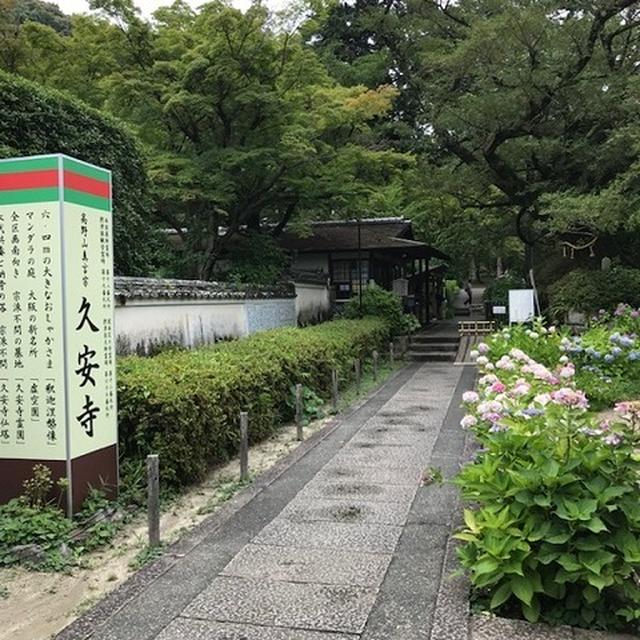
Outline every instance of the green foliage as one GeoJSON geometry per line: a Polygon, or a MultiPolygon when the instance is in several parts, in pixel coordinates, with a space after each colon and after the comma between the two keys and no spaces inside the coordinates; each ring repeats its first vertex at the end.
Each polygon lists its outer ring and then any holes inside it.
{"type": "Polygon", "coordinates": [[[485,289],[484,299],[496,305],[508,306],[508,293],[510,289],[521,289],[527,287],[526,283],[521,276],[510,274],[505,275],[492,281],[485,289]]]}
{"type": "Polygon", "coordinates": [[[64,153],[109,169],[113,172],[115,269],[117,273],[131,275],[147,275],[150,269],[155,249],[155,237],[149,226],[146,176],[140,151],[132,136],[116,121],[62,94],[48,90],[0,71],[0,157],[5,157],[52,153],[64,153]]]}
{"type": "Polygon", "coordinates": [[[153,452],[160,455],[162,482],[174,487],[189,484],[203,477],[211,463],[227,459],[237,451],[239,440],[238,418],[241,411],[249,411],[250,441],[255,442],[265,438],[292,415],[290,404],[292,380],[301,383],[323,398],[331,394],[331,371],[335,367],[346,377],[350,376],[353,359],[369,357],[373,350],[382,348],[389,338],[389,329],[384,320],[369,318],[362,320],[340,320],[302,329],[280,329],[260,333],[245,339],[188,352],[164,353],[152,358],[129,357],[121,359],[118,366],[118,390],[120,450],[126,460],[140,459],[153,452]]]}
{"type": "MultiPolygon", "coordinates": [[[[463,395],[468,412],[461,424],[473,429],[482,446],[473,464],[466,466],[455,480],[474,509],[465,511],[465,528],[458,536],[464,543],[458,554],[471,579],[476,600],[481,606],[507,616],[589,628],[638,632],[640,628],[640,586],[635,578],[640,568],[640,509],[637,504],[637,485],[640,472],[640,407],[635,403],[618,404],[614,419],[600,420],[589,412],[580,371],[588,368],[568,358],[586,351],[587,334],[581,338],[561,334],[538,323],[532,328],[511,326],[478,347],[484,358],[477,358],[482,373],[477,390],[463,395]]],[[[596,325],[591,341],[604,347],[603,342],[626,345],[619,333],[606,339],[603,326],[596,325]]]]}
{"type": "Polygon", "coordinates": [[[539,318],[530,325],[518,324],[503,328],[501,332],[496,333],[487,340],[493,358],[498,359],[509,354],[513,348],[519,349],[538,362],[552,368],[557,365],[563,353],[561,346],[562,341],[566,336],[566,332],[553,327],[547,328],[539,318]]]}
{"type": "Polygon", "coordinates": [[[402,306],[402,302],[399,296],[376,285],[364,288],[361,301],[357,294],[344,305],[343,315],[347,318],[356,318],[370,316],[384,319],[394,335],[405,335],[413,332],[420,327],[417,318],[411,314],[404,314],[402,306]]]}
{"type": "Polygon", "coordinates": [[[398,92],[392,87],[337,86],[298,33],[274,28],[266,9],[256,4],[244,13],[222,2],[211,2],[194,12],[183,2],[159,10],[152,21],[143,19],[130,1],[94,0],[93,7],[100,10],[99,15],[74,17],[72,33],[67,37],[35,24],[13,29],[12,48],[4,67],[47,85],[67,91],[129,123],[147,148],[154,209],[165,226],[174,229],[181,239],[176,258],[168,266],[180,271],[172,274],[211,280],[215,264],[237,233],[245,229],[259,230],[271,221],[280,227],[297,216],[323,216],[347,208],[365,208],[376,188],[388,183],[414,160],[389,148],[377,148],[371,134],[372,123],[389,109],[398,92]],[[217,231],[224,226],[224,237],[217,231]]]}
{"type": "Polygon", "coordinates": [[[634,494],[640,466],[635,450],[640,442],[633,428],[620,427],[623,443],[614,447],[580,430],[586,423],[563,412],[549,413],[547,420],[526,430],[512,429],[494,437],[481,438],[486,451],[476,463],[464,468],[457,481],[466,499],[478,504],[477,512],[465,511],[466,528],[458,537],[466,542],[459,555],[463,565],[470,570],[474,588],[491,609],[509,612],[517,603],[528,620],[593,628],[640,630],[640,589],[631,578],[640,566],[640,511],[634,494]]]}
{"type": "Polygon", "coordinates": [[[43,506],[48,498],[49,494],[53,488],[53,483],[51,470],[47,465],[38,464],[33,467],[33,476],[23,482],[23,495],[28,505],[32,507],[39,508],[43,506]]]}
{"type": "Polygon", "coordinates": [[[640,270],[621,267],[614,267],[610,271],[592,270],[573,270],[548,288],[550,310],[554,317],[563,319],[570,310],[591,314],[595,313],[602,309],[614,308],[618,303],[628,303],[636,307],[640,306],[640,270]]]}
{"type": "MultiPolygon", "coordinates": [[[[307,386],[302,386],[303,425],[305,425],[314,420],[323,418],[325,415],[325,401],[311,388],[307,386]]],[[[291,410],[295,413],[296,403],[296,389],[293,385],[290,389],[290,396],[287,403],[291,410]]]]}
{"type": "Polygon", "coordinates": [[[60,544],[68,542],[72,524],[60,509],[52,506],[30,506],[25,498],[16,498],[4,505],[0,505],[0,565],[14,564],[18,560],[11,549],[16,546],[35,544],[41,547],[46,559],[42,563],[38,563],[39,567],[45,569],[58,569],[67,564],[60,554],[59,550],[60,544]]]}
{"type": "Polygon", "coordinates": [[[146,565],[157,559],[162,555],[164,548],[161,544],[158,546],[146,546],[140,550],[133,560],[129,563],[129,567],[134,571],[138,571],[146,565]]]}
{"type": "MultiPolygon", "coordinates": [[[[65,570],[76,564],[82,554],[110,543],[122,524],[95,517],[113,511],[114,506],[100,490],[92,489],[84,503],[80,512],[75,515],[73,520],[69,520],[60,508],[47,500],[54,486],[50,469],[44,465],[34,465],[32,477],[24,482],[24,494],[4,505],[0,505],[0,565],[9,565],[19,562],[30,568],[48,571],[65,570]],[[31,554],[22,558],[13,548],[22,546],[32,547],[31,554]],[[72,530],[81,525],[84,529],[80,543],[72,537],[72,530]]],[[[62,489],[66,483],[58,481],[57,485],[62,489]]]]}
{"type": "Polygon", "coordinates": [[[49,27],[61,34],[68,35],[71,30],[71,21],[70,17],[63,13],[57,5],[51,2],[46,2],[42,0],[13,0],[13,13],[15,21],[19,24],[27,22],[35,22],[49,27]]]}
{"type": "Polygon", "coordinates": [[[266,284],[271,285],[281,280],[288,261],[287,256],[275,241],[271,235],[254,231],[239,237],[235,245],[228,251],[228,258],[230,262],[230,268],[229,279],[243,283],[266,284]]]}

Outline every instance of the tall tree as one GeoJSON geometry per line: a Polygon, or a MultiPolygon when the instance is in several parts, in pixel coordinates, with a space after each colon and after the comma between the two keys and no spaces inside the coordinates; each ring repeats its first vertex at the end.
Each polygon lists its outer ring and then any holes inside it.
{"type": "MultiPolygon", "coordinates": [[[[446,181],[448,192],[456,196],[463,207],[481,211],[500,210],[514,221],[519,236],[529,247],[543,234],[583,225],[608,230],[638,221],[638,189],[635,177],[638,160],[638,132],[637,71],[640,4],[633,0],[484,0],[368,1],[349,6],[338,2],[323,23],[318,11],[312,25],[321,24],[320,35],[310,41],[356,70],[372,57],[386,51],[389,75],[401,93],[400,105],[407,94],[413,107],[408,121],[416,138],[411,148],[431,159],[436,167],[446,167],[452,178],[446,181]],[[384,26],[384,37],[369,38],[371,22],[384,26]],[[335,20],[343,13],[346,17],[341,26],[335,20]]],[[[394,115],[394,119],[406,118],[408,111],[394,115]]]]}

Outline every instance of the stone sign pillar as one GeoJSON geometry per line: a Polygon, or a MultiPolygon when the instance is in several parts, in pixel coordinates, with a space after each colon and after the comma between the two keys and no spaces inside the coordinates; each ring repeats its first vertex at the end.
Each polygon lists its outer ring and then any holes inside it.
{"type": "Polygon", "coordinates": [[[0,502],[21,494],[23,481],[31,476],[34,464],[49,465],[54,478],[67,478],[66,506],[69,514],[78,510],[91,487],[102,488],[112,495],[117,491],[118,471],[114,333],[111,172],[60,154],[0,160],[0,502]]]}

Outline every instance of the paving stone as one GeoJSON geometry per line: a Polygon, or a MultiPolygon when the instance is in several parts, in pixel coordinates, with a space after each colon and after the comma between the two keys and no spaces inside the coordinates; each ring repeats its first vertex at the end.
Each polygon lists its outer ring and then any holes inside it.
{"type": "Polygon", "coordinates": [[[430,444],[433,439],[425,436],[425,432],[420,432],[416,430],[410,430],[411,425],[405,425],[405,428],[391,428],[384,426],[377,426],[361,430],[357,436],[352,440],[349,447],[398,446],[406,446],[426,448],[430,448],[430,444]]]}
{"type": "Polygon", "coordinates": [[[452,524],[460,509],[459,490],[455,485],[447,483],[440,484],[435,483],[427,486],[420,487],[417,492],[411,512],[407,520],[408,524],[452,524]]]}
{"type": "Polygon", "coordinates": [[[471,640],[573,640],[573,630],[569,627],[550,627],[540,624],[534,625],[524,621],[494,617],[473,615],[471,619],[471,640]]]}
{"type": "Polygon", "coordinates": [[[332,462],[336,465],[342,465],[347,467],[356,466],[362,466],[382,469],[405,468],[420,468],[426,466],[429,456],[424,450],[418,451],[411,447],[383,447],[385,448],[371,449],[362,448],[358,450],[351,448],[346,448],[340,453],[335,456],[332,462]],[[403,451],[398,451],[398,449],[403,449],[403,451]]]}
{"type": "Polygon", "coordinates": [[[367,524],[350,524],[321,522],[299,523],[289,522],[282,518],[278,518],[269,525],[253,540],[254,544],[320,548],[329,548],[376,553],[393,553],[402,529],[396,526],[367,524]]]}
{"type": "Polygon", "coordinates": [[[410,506],[409,501],[393,502],[371,501],[359,498],[343,499],[302,498],[294,499],[281,513],[281,517],[294,522],[304,522],[323,521],[334,522],[388,524],[402,526],[406,521],[410,506]]]}
{"type": "MultiPolygon", "coordinates": [[[[316,498],[335,499],[356,498],[368,501],[378,501],[410,504],[416,492],[417,484],[409,485],[386,485],[377,483],[378,476],[376,471],[371,471],[369,480],[347,480],[335,482],[312,481],[298,494],[298,498],[316,498]]],[[[409,471],[403,470],[402,475],[408,477],[421,478],[423,469],[409,471]]]]}
{"type": "Polygon", "coordinates": [[[359,482],[364,480],[368,482],[388,486],[408,486],[414,488],[418,485],[422,477],[423,469],[413,468],[378,469],[367,467],[346,467],[342,465],[337,465],[330,463],[316,475],[313,484],[308,487],[314,486],[320,483],[324,484],[339,481],[359,482]]]}
{"type": "Polygon", "coordinates": [[[349,633],[361,633],[375,598],[375,590],[349,586],[338,586],[256,580],[228,577],[219,577],[185,609],[183,616],[226,622],[231,622],[349,633]]]}
{"type": "Polygon", "coordinates": [[[222,573],[225,575],[266,580],[321,583],[325,584],[348,585],[377,588],[382,581],[391,559],[391,554],[374,554],[332,549],[316,549],[252,544],[245,547],[227,566],[222,573]]]}
{"type": "Polygon", "coordinates": [[[157,640],[353,640],[354,636],[349,635],[273,627],[228,623],[224,623],[184,618],[175,619],[159,636],[157,640]]]}

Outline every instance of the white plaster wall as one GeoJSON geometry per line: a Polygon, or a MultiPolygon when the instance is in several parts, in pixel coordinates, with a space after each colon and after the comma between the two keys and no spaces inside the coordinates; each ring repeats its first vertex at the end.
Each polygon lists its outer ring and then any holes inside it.
{"type": "Polygon", "coordinates": [[[325,318],[329,313],[331,305],[329,288],[325,285],[306,283],[295,283],[296,294],[295,305],[296,316],[298,323],[305,324],[318,321],[325,318]]]}
{"type": "Polygon", "coordinates": [[[117,344],[123,346],[128,345],[129,350],[134,351],[141,346],[146,352],[153,343],[162,343],[177,342],[185,346],[191,347],[213,342],[217,339],[244,336],[248,334],[246,309],[244,300],[204,300],[128,299],[124,305],[116,303],[115,314],[115,324],[117,344]]]}

